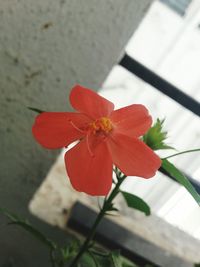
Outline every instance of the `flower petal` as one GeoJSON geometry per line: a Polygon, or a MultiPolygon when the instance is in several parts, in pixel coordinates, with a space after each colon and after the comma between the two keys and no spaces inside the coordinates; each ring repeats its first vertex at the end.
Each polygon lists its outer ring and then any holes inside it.
{"type": "Polygon", "coordinates": [[[72,185],[77,191],[84,192],[88,194],[98,196],[102,195],[107,195],[111,188],[112,182],[112,161],[107,147],[105,143],[106,142],[102,142],[95,147],[92,151],[94,154],[94,156],[91,155],[88,149],[86,139],[81,141],[65,154],[65,160],[67,172],[69,176],[72,185]]]}
{"type": "Polygon", "coordinates": [[[93,119],[97,119],[102,117],[109,116],[111,112],[112,112],[114,108],[114,104],[106,99],[99,95],[95,92],[89,89],[83,87],[79,85],[76,85],[76,86],[72,88],[72,90],[70,94],[70,102],[73,108],[82,113],[83,113],[87,115],[93,119]]]}
{"type": "Polygon", "coordinates": [[[85,135],[84,131],[80,130],[91,120],[83,114],[76,113],[64,112],[43,112],[37,116],[34,124],[32,128],[32,132],[35,138],[40,144],[46,148],[54,149],[55,148],[60,148],[64,147],[68,145],[74,141],[79,139],[85,135]]]}
{"type": "Polygon", "coordinates": [[[114,111],[111,113],[110,118],[114,125],[116,131],[122,134],[127,135],[131,137],[138,137],[146,133],[146,131],[150,128],[152,123],[152,119],[148,112],[148,110],[142,105],[138,104],[134,104],[114,111]]]}
{"type": "Polygon", "coordinates": [[[128,136],[113,132],[111,137],[107,143],[114,163],[125,175],[130,176],[137,176],[147,178],[153,177],[160,166],[161,165],[161,161],[159,157],[146,145],[141,141],[135,138],[132,138],[128,136]]]}

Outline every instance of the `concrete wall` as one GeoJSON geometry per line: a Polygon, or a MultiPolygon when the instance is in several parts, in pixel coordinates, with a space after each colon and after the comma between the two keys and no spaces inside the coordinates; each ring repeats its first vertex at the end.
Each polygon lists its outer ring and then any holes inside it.
{"type": "MultiPolygon", "coordinates": [[[[34,141],[31,134],[31,128],[35,114],[25,107],[30,106],[36,107],[46,110],[69,110],[68,99],[69,89],[76,83],[80,83],[86,86],[97,88],[101,85],[112,66],[116,63],[122,54],[124,46],[138,25],[149,5],[151,0],[61,0],[8,0],[0,2],[0,144],[0,205],[25,216],[31,217],[28,213],[27,205],[32,195],[42,180],[53,161],[57,153],[42,149],[34,141]]],[[[44,251],[22,231],[5,226],[5,220],[1,215],[0,220],[0,266],[45,266],[45,262],[42,258],[44,251]]],[[[39,224],[48,232],[47,226],[39,224]]],[[[54,234],[58,236],[59,232],[54,234]]]]}

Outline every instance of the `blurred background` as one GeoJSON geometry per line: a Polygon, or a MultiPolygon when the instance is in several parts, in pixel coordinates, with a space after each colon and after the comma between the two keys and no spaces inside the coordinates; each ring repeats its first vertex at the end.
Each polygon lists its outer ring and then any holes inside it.
{"type": "MultiPolygon", "coordinates": [[[[137,30],[128,43],[125,50],[128,55],[144,65],[188,95],[199,102],[200,96],[200,1],[182,0],[163,0],[154,2],[137,30]]],[[[120,66],[116,66],[112,70],[102,88],[102,94],[115,102],[118,108],[133,103],[144,103],[149,109],[155,122],[156,118],[165,119],[165,128],[168,132],[168,144],[180,151],[196,148],[200,147],[200,125],[199,116],[195,114],[158,90],[143,81],[136,76],[120,66]]],[[[155,213],[167,221],[183,230],[200,239],[200,216],[199,207],[185,189],[176,183],[165,177],[161,174],[157,174],[156,178],[145,181],[141,179],[133,178],[129,178],[124,188],[141,196],[149,203],[155,213]]],[[[172,159],[176,166],[190,177],[197,181],[198,191],[200,187],[200,158],[199,153],[190,153],[172,159]]],[[[176,152],[172,150],[158,153],[163,156],[167,156],[176,152]]],[[[178,98],[178,94],[174,99],[178,98]]],[[[198,111],[200,114],[200,107],[198,111]]]]}

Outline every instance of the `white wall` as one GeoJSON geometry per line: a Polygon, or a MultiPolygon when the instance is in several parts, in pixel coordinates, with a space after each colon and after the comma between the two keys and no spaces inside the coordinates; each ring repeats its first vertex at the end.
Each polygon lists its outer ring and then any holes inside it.
{"type": "MultiPolygon", "coordinates": [[[[111,68],[119,59],[124,46],[135,29],[152,1],[148,0],[72,0],[9,0],[0,2],[0,143],[0,206],[6,207],[15,212],[28,216],[27,205],[33,193],[41,182],[40,177],[44,177],[56,154],[43,149],[36,144],[31,135],[31,127],[33,122],[34,114],[25,107],[30,106],[36,107],[47,110],[68,110],[67,101],[69,90],[74,83],[80,83],[86,86],[98,88],[102,83],[111,68]]],[[[13,261],[16,266],[45,266],[45,261],[41,260],[44,252],[35,243],[31,243],[27,236],[22,232],[6,227],[4,220],[1,216],[0,225],[0,265],[13,261]]]]}

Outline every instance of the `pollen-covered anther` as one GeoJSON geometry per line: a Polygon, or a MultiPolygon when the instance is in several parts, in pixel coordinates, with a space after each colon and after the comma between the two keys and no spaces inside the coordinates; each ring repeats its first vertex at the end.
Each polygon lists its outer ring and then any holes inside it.
{"type": "Polygon", "coordinates": [[[98,119],[93,122],[92,122],[90,126],[93,133],[96,134],[98,132],[102,132],[108,134],[113,128],[113,126],[111,120],[107,117],[103,117],[99,119],[98,119]]]}

